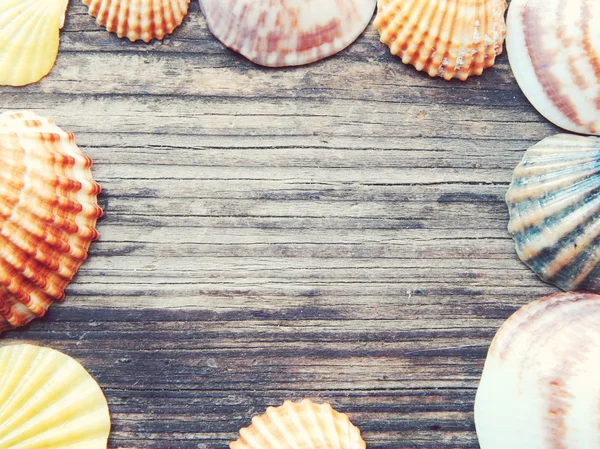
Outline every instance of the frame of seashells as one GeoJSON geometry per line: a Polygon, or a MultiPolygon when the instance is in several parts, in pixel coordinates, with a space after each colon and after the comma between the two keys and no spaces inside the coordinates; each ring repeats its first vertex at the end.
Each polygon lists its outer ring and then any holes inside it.
{"type": "MultiPolygon", "coordinates": [[[[515,241],[519,257],[542,279],[567,291],[534,301],[514,314],[499,330],[490,347],[475,404],[475,420],[481,449],[598,447],[597,373],[600,366],[600,295],[572,291],[600,292],[600,138],[560,133],[531,147],[515,170],[506,198],[510,216],[509,231],[515,241]]],[[[465,80],[493,66],[506,38],[510,63],[517,82],[534,107],[550,121],[570,132],[600,136],[600,3],[594,0],[571,0],[567,9],[564,0],[512,0],[505,25],[506,0],[199,0],[211,33],[225,46],[262,66],[277,67],[304,65],[335,55],[356,40],[369,24],[376,8],[375,27],[393,55],[434,77],[465,80]]],[[[0,279],[0,332],[12,329],[44,315],[53,302],[63,300],[64,290],[86,258],[89,246],[98,236],[95,223],[102,214],[97,201],[100,188],[91,177],[91,160],[78,149],[73,134],[62,130],[51,120],[26,111],[0,114],[0,279]]],[[[24,345],[0,348],[0,448],[105,448],[110,428],[108,405],[99,387],[80,364],[55,350],[24,345]]],[[[4,0],[0,5],[0,85],[20,86],[40,81],[54,66],[69,0],[4,0]]],[[[320,447],[363,449],[366,444],[348,418],[326,404],[318,405],[306,400],[269,409],[242,431],[230,449],[320,447]]],[[[99,24],[120,37],[147,42],[170,35],[184,20],[191,0],[82,0],[99,24]]]]}

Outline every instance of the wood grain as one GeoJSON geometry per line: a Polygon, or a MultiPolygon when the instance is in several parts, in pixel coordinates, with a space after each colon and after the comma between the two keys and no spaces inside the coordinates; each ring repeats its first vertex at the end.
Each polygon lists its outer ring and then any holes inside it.
{"type": "Polygon", "coordinates": [[[503,54],[496,67],[464,83],[431,79],[391,57],[371,26],[356,43],[338,56],[306,67],[278,70],[262,69],[223,48],[209,33],[195,0],[182,27],[162,42],[131,44],[101,30],[77,0],[72,0],[56,67],[41,83],[21,89],[0,88],[0,110],[26,108],[54,118],[62,128],[75,132],[79,145],[95,160],[94,175],[104,189],[101,200],[106,215],[99,224],[101,236],[70,288],[64,304],[54,306],[45,318],[4,336],[2,344],[26,341],[51,346],[78,358],[92,373],[107,393],[114,421],[110,448],[224,449],[253,415],[288,398],[328,401],[361,428],[369,448],[478,448],[472,413],[474,396],[490,339],[501,322],[520,306],[555,289],[538,280],[517,258],[506,230],[508,215],[503,199],[513,169],[530,145],[558,131],[537,114],[519,91],[503,54]]]}

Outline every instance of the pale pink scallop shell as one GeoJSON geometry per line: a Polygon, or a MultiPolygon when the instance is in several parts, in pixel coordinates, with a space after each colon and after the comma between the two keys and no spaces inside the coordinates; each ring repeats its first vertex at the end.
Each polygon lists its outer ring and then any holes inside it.
{"type": "Polygon", "coordinates": [[[201,7],[211,32],[226,46],[238,52],[259,65],[275,67],[304,65],[338,53],[356,40],[369,24],[376,6],[376,0],[200,0],[201,7]]]}

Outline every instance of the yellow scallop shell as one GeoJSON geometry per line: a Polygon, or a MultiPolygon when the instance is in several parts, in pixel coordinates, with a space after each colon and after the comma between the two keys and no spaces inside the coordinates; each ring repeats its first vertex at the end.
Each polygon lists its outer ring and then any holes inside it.
{"type": "Polygon", "coordinates": [[[21,86],[37,82],[49,73],[55,63],[59,47],[59,33],[64,23],[68,0],[0,0],[0,85],[21,86]]]}
{"type": "Polygon", "coordinates": [[[3,346],[0,350],[0,449],[106,449],[110,428],[110,418],[107,402],[98,384],[80,364],[70,357],[52,349],[28,345],[3,346]]]}

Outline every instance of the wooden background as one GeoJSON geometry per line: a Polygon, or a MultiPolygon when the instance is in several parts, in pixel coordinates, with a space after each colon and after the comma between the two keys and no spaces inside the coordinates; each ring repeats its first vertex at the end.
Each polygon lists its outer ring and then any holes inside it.
{"type": "Polygon", "coordinates": [[[503,200],[513,169],[529,146],[558,131],[532,109],[517,87],[504,54],[494,69],[465,83],[429,78],[391,56],[371,26],[356,43],[340,55],[306,67],[277,70],[260,68],[222,47],[209,33],[195,0],[182,27],[162,42],[132,44],[102,30],[78,0],[71,1],[56,68],[41,83],[24,88],[0,88],[0,110],[29,109],[54,118],[63,129],[75,132],[80,147],[95,160],[94,178],[105,188],[100,200],[106,214],[99,224],[101,239],[92,246],[89,259],[68,290],[67,300],[24,330],[7,333],[0,344],[27,341],[57,348],[79,359],[99,381],[108,398],[114,422],[110,448],[224,449],[251,417],[288,398],[328,401],[360,427],[370,448],[478,448],[471,409],[488,345],[498,326],[518,307],[556,289],[541,282],[519,261],[507,231],[507,211],[503,200]]]}

